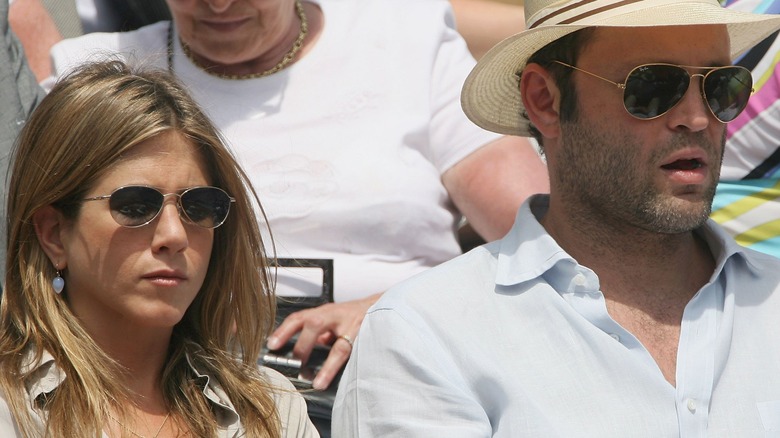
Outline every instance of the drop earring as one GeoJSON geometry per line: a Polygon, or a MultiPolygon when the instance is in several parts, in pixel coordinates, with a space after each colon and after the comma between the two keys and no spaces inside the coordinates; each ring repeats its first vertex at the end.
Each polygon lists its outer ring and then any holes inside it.
{"type": "Polygon", "coordinates": [[[61,273],[56,264],[55,266],[56,271],[56,275],[53,279],[52,282],[52,286],[56,294],[60,294],[64,289],[65,284],[65,280],[61,277],[61,273]]]}

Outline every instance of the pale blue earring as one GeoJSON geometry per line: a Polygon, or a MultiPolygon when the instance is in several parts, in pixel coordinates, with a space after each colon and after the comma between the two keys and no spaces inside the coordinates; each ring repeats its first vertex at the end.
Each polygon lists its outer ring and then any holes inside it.
{"type": "Polygon", "coordinates": [[[56,294],[60,294],[64,289],[65,284],[65,280],[61,277],[61,273],[56,264],[55,266],[56,271],[56,275],[53,279],[52,282],[52,286],[56,294]]]}

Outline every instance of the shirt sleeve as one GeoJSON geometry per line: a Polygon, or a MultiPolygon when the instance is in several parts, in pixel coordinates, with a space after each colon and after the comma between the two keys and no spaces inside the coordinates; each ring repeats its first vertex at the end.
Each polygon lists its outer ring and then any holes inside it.
{"type": "Polygon", "coordinates": [[[382,437],[393,436],[415,438],[441,437],[456,438],[491,436],[492,431],[485,411],[470,394],[456,368],[449,360],[449,355],[432,333],[419,323],[410,322],[394,310],[378,308],[369,312],[363,323],[352,355],[341,381],[334,406],[333,437],[382,437]]]}
{"type": "Polygon", "coordinates": [[[430,127],[430,138],[432,161],[439,171],[443,173],[468,155],[485,145],[501,137],[501,135],[482,129],[468,119],[462,109],[460,100],[463,83],[476,62],[470,53],[464,39],[456,30],[453,12],[448,1],[431,2],[430,7],[435,9],[437,16],[430,20],[430,26],[438,29],[440,43],[432,68],[431,91],[432,116],[430,127]]]}
{"type": "Polygon", "coordinates": [[[133,31],[123,32],[103,33],[99,32],[89,33],[76,38],[64,39],[53,46],[50,53],[54,75],[40,82],[44,89],[49,92],[58,79],[84,63],[117,59],[131,64],[148,68],[158,68],[167,69],[167,46],[168,34],[171,23],[167,21],[162,21],[133,31]]]}

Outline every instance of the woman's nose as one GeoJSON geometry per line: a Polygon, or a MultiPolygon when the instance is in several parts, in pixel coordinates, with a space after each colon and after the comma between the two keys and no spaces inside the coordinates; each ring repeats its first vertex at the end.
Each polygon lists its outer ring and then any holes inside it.
{"type": "Polygon", "coordinates": [[[177,204],[174,199],[172,203],[167,201],[154,224],[155,230],[152,244],[154,252],[167,251],[175,253],[183,250],[188,247],[188,237],[187,232],[177,204]]]}

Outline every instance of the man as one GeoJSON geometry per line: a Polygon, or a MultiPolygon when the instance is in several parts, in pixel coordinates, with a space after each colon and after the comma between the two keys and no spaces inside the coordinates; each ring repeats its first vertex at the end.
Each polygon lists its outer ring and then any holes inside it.
{"type": "Polygon", "coordinates": [[[514,228],[506,237],[420,275],[388,292],[367,314],[340,386],[334,413],[334,436],[473,437],[748,437],[780,432],[780,260],[737,245],[717,224],[707,220],[722,158],[726,124],[745,107],[751,88],[750,72],[729,61],[780,27],[780,18],[723,10],[716,0],[558,1],[526,0],[527,30],[499,44],[479,61],[464,85],[463,106],[470,118],[482,127],[507,134],[536,135],[546,153],[551,181],[551,194],[534,196],[521,207],[514,228]]]}
{"type": "Polygon", "coordinates": [[[6,182],[5,173],[8,168],[11,150],[18,133],[29,115],[44,95],[43,90],[38,86],[34,76],[27,66],[22,46],[9,27],[8,20],[8,1],[0,0],[0,63],[0,169],[2,173],[0,180],[0,243],[0,286],[4,277],[6,256],[6,235],[5,214],[6,182]]]}
{"type": "MultiPolygon", "coordinates": [[[[8,8],[7,17],[7,25],[21,44],[25,55],[26,61],[38,82],[51,75],[51,63],[49,51],[52,46],[62,39],[61,32],[45,7],[41,0],[11,0],[9,4],[4,4],[2,8],[8,8]]],[[[62,1],[61,5],[67,5],[68,1],[62,1]]]]}

